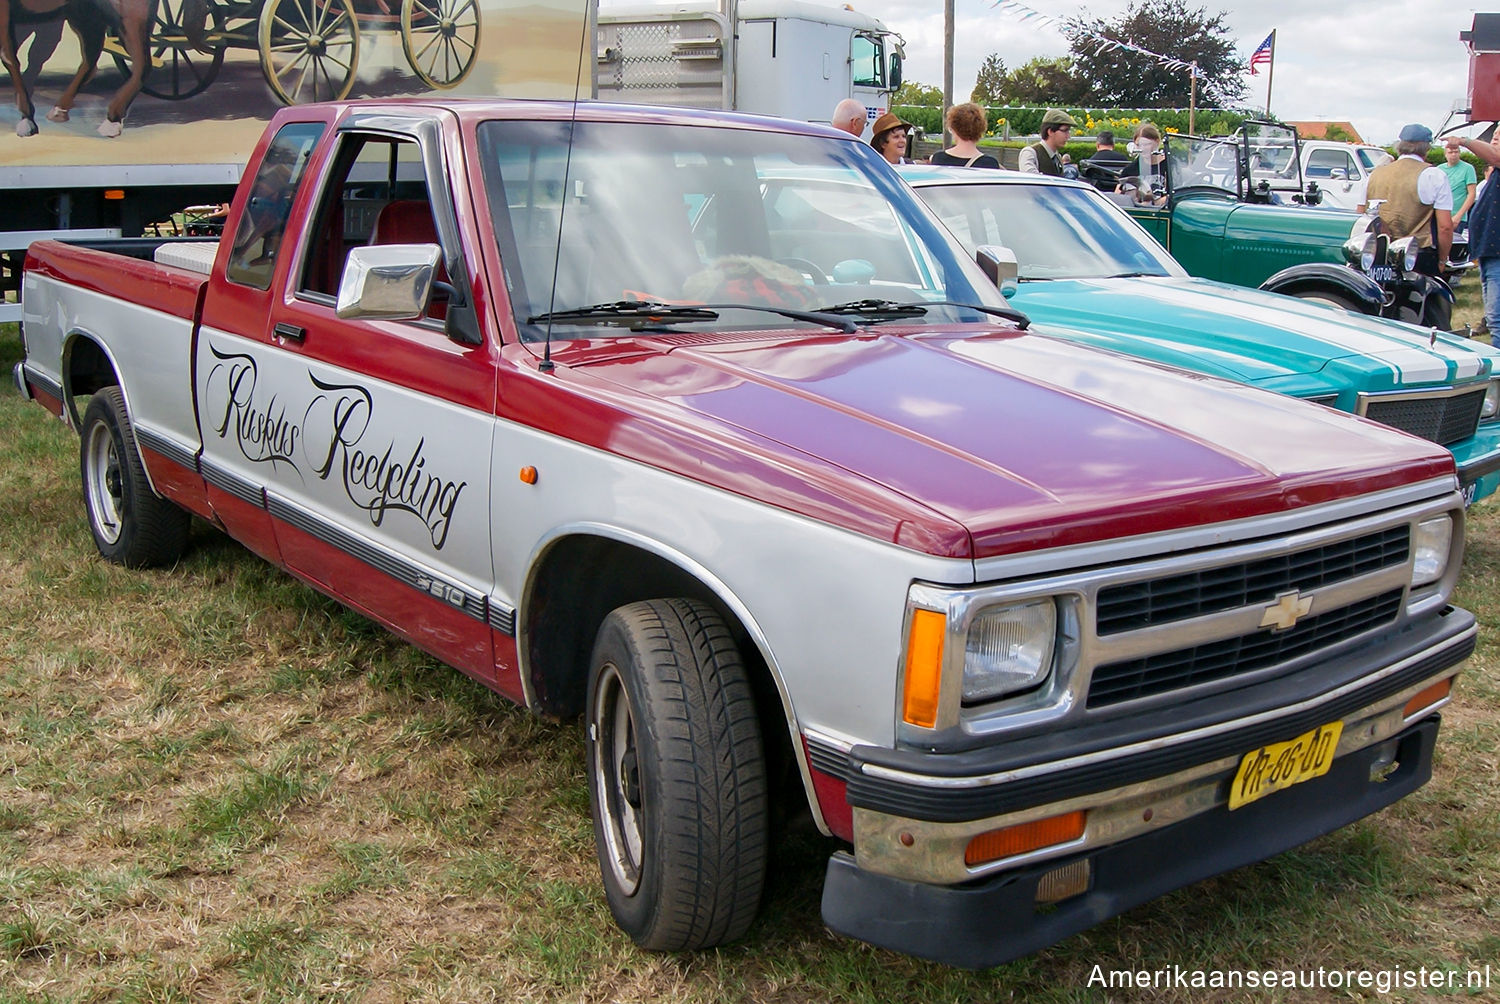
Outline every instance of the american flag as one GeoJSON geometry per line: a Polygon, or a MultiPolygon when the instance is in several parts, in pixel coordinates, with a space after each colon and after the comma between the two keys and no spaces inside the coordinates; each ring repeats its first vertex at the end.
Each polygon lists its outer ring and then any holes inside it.
{"type": "Polygon", "coordinates": [[[1257,67],[1262,64],[1270,65],[1273,55],[1275,30],[1274,29],[1254,51],[1249,60],[1249,70],[1252,76],[1258,73],[1257,67]]]}

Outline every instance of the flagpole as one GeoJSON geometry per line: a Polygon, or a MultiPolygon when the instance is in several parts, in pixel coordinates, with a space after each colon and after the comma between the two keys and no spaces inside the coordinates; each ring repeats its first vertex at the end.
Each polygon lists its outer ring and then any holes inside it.
{"type": "Polygon", "coordinates": [[[1197,63],[1193,62],[1190,66],[1190,96],[1189,119],[1189,135],[1197,135],[1195,127],[1196,92],[1196,79],[1197,63]]]}
{"type": "Polygon", "coordinates": [[[1272,117],[1271,112],[1271,97],[1272,87],[1274,80],[1274,56],[1276,36],[1276,28],[1271,33],[1271,42],[1270,59],[1268,65],[1268,78],[1266,108],[1266,115],[1269,120],[1272,117]]]}

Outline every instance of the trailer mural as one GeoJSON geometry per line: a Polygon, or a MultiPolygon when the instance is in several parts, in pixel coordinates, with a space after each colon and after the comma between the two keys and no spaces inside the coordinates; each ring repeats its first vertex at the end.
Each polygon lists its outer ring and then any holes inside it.
{"type": "MultiPolygon", "coordinates": [[[[246,158],[267,120],[282,105],[347,98],[441,95],[557,97],[591,94],[590,2],[583,0],[516,3],[503,0],[156,0],[142,44],[122,41],[141,33],[118,18],[98,47],[66,12],[96,5],[66,3],[15,24],[5,63],[18,99],[0,118],[15,135],[0,142],[0,164],[222,163],[246,158]],[[29,108],[28,93],[37,106],[54,110],[39,122],[29,108]],[[140,145],[142,157],[131,156],[120,147],[140,145]],[[121,136],[112,143],[99,143],[99,135],[121,136]],[[137,65],[150,64],[135,82],[137,65]]],[[[0,0],[16,12],[23,0],[0,0]]]]}

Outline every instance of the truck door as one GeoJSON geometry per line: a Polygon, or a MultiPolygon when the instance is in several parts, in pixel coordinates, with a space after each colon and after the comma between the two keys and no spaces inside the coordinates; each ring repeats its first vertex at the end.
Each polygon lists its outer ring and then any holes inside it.
{"type": "MultiPolygon", "coordinates": [[[[489,469],[494,410],[495,366],[488,347],[449,337],[449,301],[442,286],[419,320],[397,321],[338,318],[334,307],[349,249],[368,244],[442,244],[457,241],[456,217],[434,122],[413,122],[410,130],[387,118],[369,129],[346,123],[334,138],[316,199],[309,201],[298,246],[287,261],[269,316],[272,337],[251,349],[210,343],[200,356],[207,407],[224,413],[223,425],[248,422],[278,444],[277,459],[266,467],[266,503],[285,565],[471,675],[493,683],[494,660],[487,619],[487,599],[493,579],[489,534],[489,469]]],[[[451,248],[450,263],[463,260],[462,250],[451,248]]],[[[452,279],[440,265],[439,280],[452,279]]]]}

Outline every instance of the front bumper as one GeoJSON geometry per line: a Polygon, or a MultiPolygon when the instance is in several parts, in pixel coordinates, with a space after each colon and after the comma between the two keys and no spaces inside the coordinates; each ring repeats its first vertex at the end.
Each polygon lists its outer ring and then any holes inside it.
{"type": "Polygon", "coordinates": [[[1007,962],[1043,948],[1171,890],[1273,856],[1361,818],[1410,794],[1429,779],[1439,717],[1433,714],[1386,742],[1337,758],[1328,773],[1230,812],[1224,805],[1171,826],[1089,852],[1001,874],[986,881],[960,886],[938,886],[862,871],[844,851],[829,859],[823,899],[823,920],[832,930],[879,946],[965,968],[983,968],[1007,962]],[[1086,860],[1092,874],[1088,890],[1056,904],[1038,905],[1038,886],[1046,875],[1086,860]],[[1395,768],[1385,774],[1389,745],[1395,744],[1395,768]]]}
{"type": "Polygon", "coordinates": [[[1500,422],[1490,422],[1479,426],[1475,435],[1451,446],[1465,502],[1472,503],[1493,494],[1500,485],[1500,422]]]}

